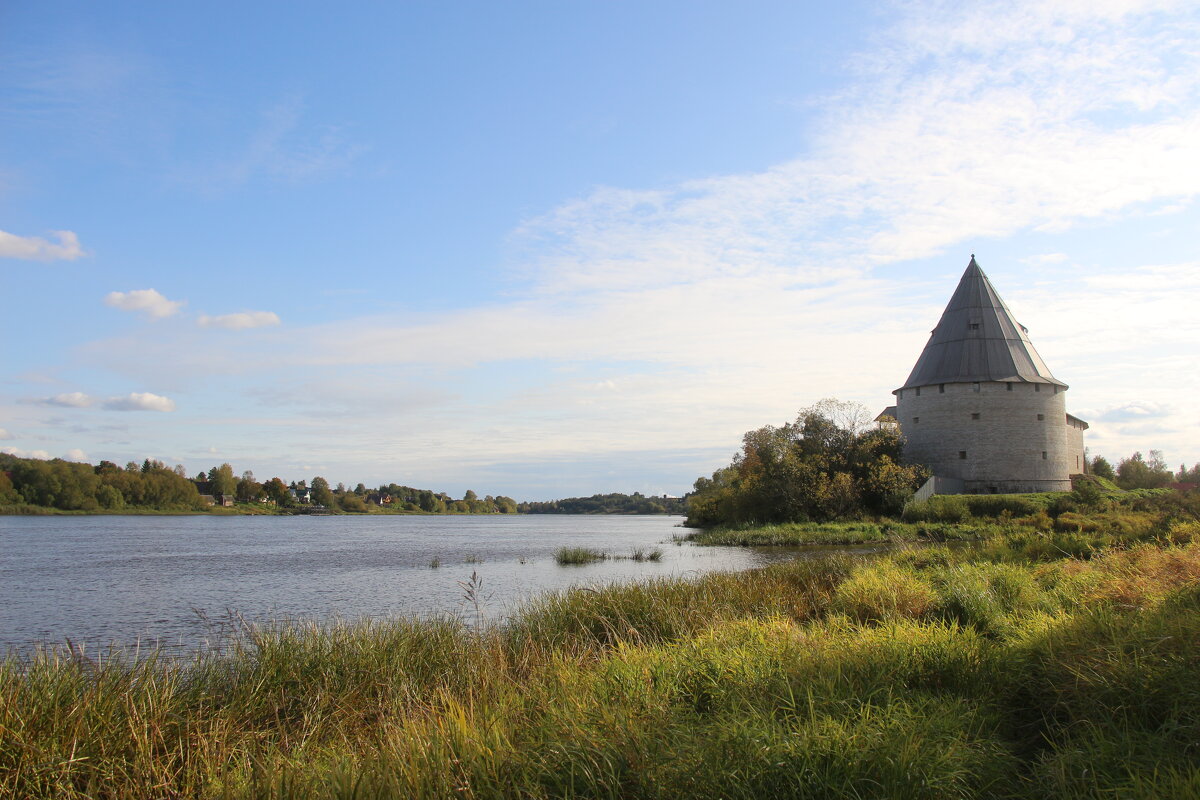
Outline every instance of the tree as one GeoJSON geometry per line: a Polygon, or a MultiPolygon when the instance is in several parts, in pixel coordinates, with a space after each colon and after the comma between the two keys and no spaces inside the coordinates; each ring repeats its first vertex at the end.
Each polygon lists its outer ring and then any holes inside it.
{"type": "Polygon", "coordinates": [[[210,486],[210,493],[219,500],[221,496],[235,496],[237,489],[237,482],[231,464],[224,463],[218,467],[213,467],[208,474],[208,479],[210,486]]]}
{"type": "Polygon", "coordinates": [[[256,502],[262,499],[265,495],[263,485],[256,481],[252,471],[246,470],[237,484],[236,495],[238,500],[244,502],[256,502]]]}
{"type": "Polygon", "coordinates": [[[902,441],[895,427],[870,428],[870,414],[861,405],[834,400],[825,400],[800,411],[795,421],[779,427],[767,426],[744,434],[742,448],[729,467],[697,480],[688,502],[688,523],[703,526],[719,524],[760,523],[851,518],[869,514],[896,513],[925,477],[924,469],[901,462],[902,441]]]}
{"type": "Polygon", "coordinates": [[[1102,456],[1095,456],[1090,463],[1090,472],[1097,477],[1109,480],[1114,480],[1116,476],[1115,472],[1110,462],[1102,456]]]}
{"type": "Polygon", "coordinates": [[[8,475],[4,470],[0,470],[0,505],[6,505],[20,502],[21,499],[8,475]]]}
{"type": "Polygon", "coordinates": [[[263,490],[270,501],[282,507],[288,507],[292,505],[292,499],[287,485],[278,477],[275,477],[263,484],[263,490]]]}
{"type": "Polygon", "coordinates": [[[1121,461],[1116,469],[1116,482],[1119,487],[1125,490],[1159,488],[1171,482],[1174,476],[1166,466],[1160,451],[1151,450],[1149,459],[1144,458],[1141,452],[1135,452],[1132,456],[1121,461]]]}
{"type": "Polygon", "coordinates": [[[312,499],[314,503],[330,508],[336,508],[336,500],[330,488],[327,480],[322,477],[318,476],[313,478],[311,486],[312,494],[312,499]]]}

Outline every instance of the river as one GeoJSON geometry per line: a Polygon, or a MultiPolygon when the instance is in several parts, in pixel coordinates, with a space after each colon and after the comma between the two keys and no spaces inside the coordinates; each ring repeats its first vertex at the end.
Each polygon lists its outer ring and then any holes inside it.
{"type": "Polygon", "coordinates": [[[218,643],[231,620],[329,619],[438,614],[477,614],[463,587],[474,579],[482,616],[499,621],[530,596],[567,587],[748,568],[796,556],[796,549],[700,547],[672,541],[680,533],[680,517],[539,515],[437,516],[84,516],[0,517],[0,651],[28,652],[35,644],[71,644],[90,653],[116,646],[157,646],[173,651],[189,651],[218,643]],[[585,546],[619,557],[660,548],[663,556],[658,562],[617,558],[579,566],[558,565],[553,554],[562,546],[585,546]]]}

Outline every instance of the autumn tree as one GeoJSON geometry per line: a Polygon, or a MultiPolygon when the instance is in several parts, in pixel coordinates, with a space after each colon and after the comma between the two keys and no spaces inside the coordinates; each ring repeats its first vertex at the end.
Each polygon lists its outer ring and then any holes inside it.
{"type": "Polygon", "coordinates": [[[318,476],[313,478],[311,485],[312,499],[314,503],[330,508],[336,508],[336,500],[327,480],[322,477],[318,476]]]}
{"type": "Polygon", "coordinates": [[[729,467],[716,471],[711,478],[698,478],[688,502],[689,524],[706,525],[842,519],[871,514],[897,513],[926,476],[922,467],[902,464],[902,439],[894,427],[870,427],[871,417],[861,405],[834,400],[825,400],[800,412],[795,421],[779,427],[769,426],[745,433],[742,448],[729,467]]]}

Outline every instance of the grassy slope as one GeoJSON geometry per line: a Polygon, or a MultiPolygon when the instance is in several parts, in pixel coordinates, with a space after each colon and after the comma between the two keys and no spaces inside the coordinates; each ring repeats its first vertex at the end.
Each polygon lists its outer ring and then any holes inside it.
{"type": "Polygon", "coordinates": [[[0,669],[0,797],[685,797],[689,798],[856,797],[1200,797],[1200,523],[1166,519],[1159,511],[1126,511],[1078,519],[1070,531],[1015,525],[971,548],[922,547],[878,558],[805,560],[754,571],[548,595],[528,605],[508,627],[472,628],[457,620],[390,620],[320,627],[297,624],[248,632],[224,653],[188,664],[99,662],[49,651],[27,664],[11,660],[0,669]]]}

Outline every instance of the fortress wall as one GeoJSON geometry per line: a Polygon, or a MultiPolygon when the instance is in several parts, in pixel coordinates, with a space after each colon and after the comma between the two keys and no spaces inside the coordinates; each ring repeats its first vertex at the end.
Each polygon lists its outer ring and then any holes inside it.
{"type": "Polygon", "coordinates": [[[1083,438],[1085,427],[1082,423],[1077,425],[1068,420],[1066,432],[1067,436],[1067,457],[1070,474],[1086,473],[1086,460],[1085,447],[1083,438]]]}
{"type": "Polygon", "coordinates": [[[1082,431],[1078,431],[1078,454],[1070,437],[1065,408],[1065,390],[1052,384],[1014,383],[982,382],[933,385],[902,390],[897,396],[897,418],[906,440],[905,460],[928,466],[935,475],[963,480],[966,491],[987,492],[1057,491],[1070,489],[1069,475],[1075,471],[1076,455],[1082,455],[1082,431]]]}

